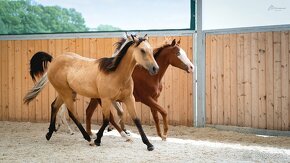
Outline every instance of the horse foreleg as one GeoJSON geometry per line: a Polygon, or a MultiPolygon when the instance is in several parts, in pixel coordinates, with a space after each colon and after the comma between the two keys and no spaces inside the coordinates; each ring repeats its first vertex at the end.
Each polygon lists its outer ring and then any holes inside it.
{"type": "Polygon", "coordinates": [[[127,109],[130,115],[136,126],[137,127],[142,139],[143,143],[147,145],[147,150],[150,151],[154,150],[154,146],[150,143],[143,129],[140,121],[137,117],[136,111],[135,100],[134,96],[132,94],[129,98],[124,101],[124,102],[127,107],[127,109]]]}
{"type": "Polygon", "coordinates": [[[56,116],[58,111],[60,107],[63,103],[62,99],[58,96],[51,105],[51,116],[50,120],[49,131],[46,135],[46,139],[49,140],[50,140],[51,137],[54,131],[56,131],[55,125],[56,121],[56,116]]]}
{"type": "Polygon", "coordinates": [[[103,118],[104,116],[103,121],[103,123],[97,134],[97,137],[94,142],[97,146],[100,146],[101,142],[101,139],[103,135],[103,133],[106,127],[108,126],[110,117],[110,109],[111,101],[107,99],[105,100],[102,99],[102,106],[103,118]]]}
{"type": "Polygon", "coordinates": [[[150,98],[147,99],[141,102],[143,103],[150,107],[151,108],[151,112],[153,116],[155,123],[157,131],[157,134],[163,139],[161,140],[166,140],[167,137],[168,127],[167,112],[159,105],[158,105],[157,101],[150,97],[150,98]],[[162,115],[163,119],[163,124],[164,130],[163,134],[161,134],[159,120],[157,113],[157,111],[162,115]]]}
{"type": "Polygon", "coordinates": [[[92,136],[93,134],[91,130],[91,119],[94,112],[100,102],[100,99],[96,99],[92,98],[90,101],[90,102],[86,110],[86,130],[88,134],[92,136]]]}

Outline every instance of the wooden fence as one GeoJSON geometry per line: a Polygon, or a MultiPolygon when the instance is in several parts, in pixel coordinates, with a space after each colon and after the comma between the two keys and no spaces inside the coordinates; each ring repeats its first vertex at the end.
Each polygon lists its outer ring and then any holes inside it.
{"type": "MultiPolygon", "coordinates": [[[[55,56],[67,51],[75,52],[86,57],[96,58],[110,56],[114,50],[114,44],[119,38],[78,38],[76,39],[59,39],[37,40],[4,40],[0,41],[0,92],[0,120],[17,121],[44,122],[48,122],[50,118],[50,105],[57,95],[52,85],[47,86],[37,98],[28,105],[24,105],[22,99],[28,90],[34,85],[29,74],[29,62],[33,54],[39,51],[45,51],[55,56]]],[[[193,120],[193,76],[183,71],[176,68],[169,67],[162,81],[163,87],[163,91],[158,103],[168,111],[169,123],[175,125],[185,125],[192,126],[193,120]]],[[[137,103],[137,114],[144,124],[153,124],[153,119],[149,108],[143,104],[137,103]]],[[[89,103],[89,99],[81,96],[77,96],[76,106],[79,119],[84,123],[85,117],[85,109],[89,103]]],[[[181,46],[187,53],[189,58],[192,59],[193,43],[192,37],[180,36],[173,38],[181,39],[181,46]]],[[[164,41],[164,37],[151,37],[150,42],[154,48],[162,45],[164,41]]],[[[101,109],[98,108],[93,117],[93,122],[101,123],[102,119],[101,109]]],[[[130,123],[132,122],[126,112],[126,121],[130,123]]]]}
{"type": "MultiPolygon", "coordinates": [[[[213,124],[241,126],[266,129],[285,130],[290,130],[290,106],[289,102],[290,86],[290,72],[288,64],[290,63],[290,50],[289,31],[282,31],[278,32],[267,32],[232,34],[206,34],[206,120],[207,124],[213,124]]],[[[50,105],[57,94],[51,85],[47,86],[43,92],[28,106],[23,104],[22,99],[24,95],[33,85],[29,75],[29,63],[30,59],[34,53],[41,50],[46,51],[54,55],[58,55],[66,51],[72,51],[87,57],[97,58],[111,55],[114,49],[113,45],[119,38],[80,38],[76,39],[23,40],[4,40],[0,41],[0,120],[42,122],[47,122],[50,118],[50,105]]],[[[175,125],[185,125],[192,126],[193,116],[194,77],[176,68],[169,67],[162,81],[163,87],[163,91],[159,99],[159,104],[167,110],[170,124],[175,125]]],[[[143,104],[137,103],[137,114],[144,124],[153,124],[153,120],[149,108],[143,104]]],[[[79,95],[75,104],[79,118],[83,123],[85,116],[85,109],[89,103],[89,99],[79,95]]],[[[179,36],[174,38],[181,39],[181,46],[187,53],[192,60],[193,45],[193,38],[189,36],[179,36]]],[[[150,42],[154,48],[163,44],[164,37],[151,37],[150,42]]],[[[102,121],[101,109],[99,107],[93,117],[93,122],[98,123],[102,121]]],[[[126,118],[127,123],[132,123],[127,113],[126,118]]]]}
{"type": "Polygon", "coordinates": [[[266,32],[256,33],[208,35],[206,37],[206,120],[208,124],[216,124],[240,126],[244,126],[256,128],[283,130],[289,130],[290,124],[290,109],[289,105],[290,83],[290,72],[289,68],[290,58],[290,50],[289,31],[282,31],[278,32],[266,32]]]}

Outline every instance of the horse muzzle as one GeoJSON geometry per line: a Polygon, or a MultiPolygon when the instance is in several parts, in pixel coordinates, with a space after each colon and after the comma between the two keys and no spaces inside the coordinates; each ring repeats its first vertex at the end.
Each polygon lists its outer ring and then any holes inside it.
{"type": "Polygon", "coordinates": [[[194,66],[192,65],[186,65],[187,69],[186,68],[187,73],[193,73],[194,71],[194,66]]]}
{"type": "Polygon", "coordinates": [[[156,75],[157,74],[159,70],[159,66],[153,66],[155,65],[151,66],[150,66],[148,70],[151,76],[152,75],[156,75]]]}

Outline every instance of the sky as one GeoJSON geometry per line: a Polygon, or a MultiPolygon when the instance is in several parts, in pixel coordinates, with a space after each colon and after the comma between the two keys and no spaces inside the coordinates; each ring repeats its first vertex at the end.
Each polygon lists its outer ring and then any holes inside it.
{"type": "Polygon", "coordinates": [[[86,25],[90,28],[95,28],[101,24],[107,24],[115,26],[120,28],[124,30],[129,30],[156,29],[171,29],[190,28],[190,0],[36,0],[34,1],[45,6],[52,6],[57,5],[66,8],[75,8],[79,12],[81,12],[86,22],[86,25]]]}
{"type": "MultiPolygon", "coordinates": [[[[101,24],[108,24],[126,30],[159,29],[182,29],[190,27],[190,0],[34,0],[38,3],[44,5],[58,5],[67,8],[74,8],[78,11],[81,12],[87,24],[86,25],[91,28],[95,28],[101,24]]],[[[290,0],[203,0],[203,30],[246,27],[258,26],[290,24],[290,0]]]]}
{"type": "Polygon", "coordinates": [[[203,30],[217,29],[230,28],[249,27],[258,26],[277,25],[290,24],[290,0],[203,0],[203,30]]]}

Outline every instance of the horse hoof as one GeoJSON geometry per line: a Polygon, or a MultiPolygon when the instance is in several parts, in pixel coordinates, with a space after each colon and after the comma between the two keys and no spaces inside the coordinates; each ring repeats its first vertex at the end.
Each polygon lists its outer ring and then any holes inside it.
{"type": "Polygon", "coordinates": [[[95,146],[95,145],[94,141],[90,141],[89,144],[91,146],[95,146]]]}
{"type": "Polygon", "coordinates": [[[128,138],[128,140],[127,138],[125,142],[133,142],[133,140],[128,138]]]}
{"type": "Polygon", "coordinates": [[[162,141],[166,141],[167,137],[167,135],[159,134],[161,135],[159,135],[162,140],[162,141]]]}
{"type": "Polygon", "coordinates": [[[147,150],[149,151],[153,151],[154,150],[154,146],[152,144],[151,146],[147,146],[147,150]]]}
{"type": "Polygon", "coordinates": [[[94,142],[96,146],[100,146],[100,142],[96,141],[97,140],[97,138],[94,142]]]}
{"type": "Polygon", "coordinates": [[[52,133],[47,133],[46,135],[46,139],[49,141],[52,135],[52,133]]]}
{"type": "Polygon", "coordinates": [[[112,127],[108,127],[107,130],[108,132],[113,131],[114,128],[112,127]]]}
{"type": "Polygon", "coordinates": [[[130,132],[126,130],[122,130],[129,136],[130,136],[130,132]]]}

